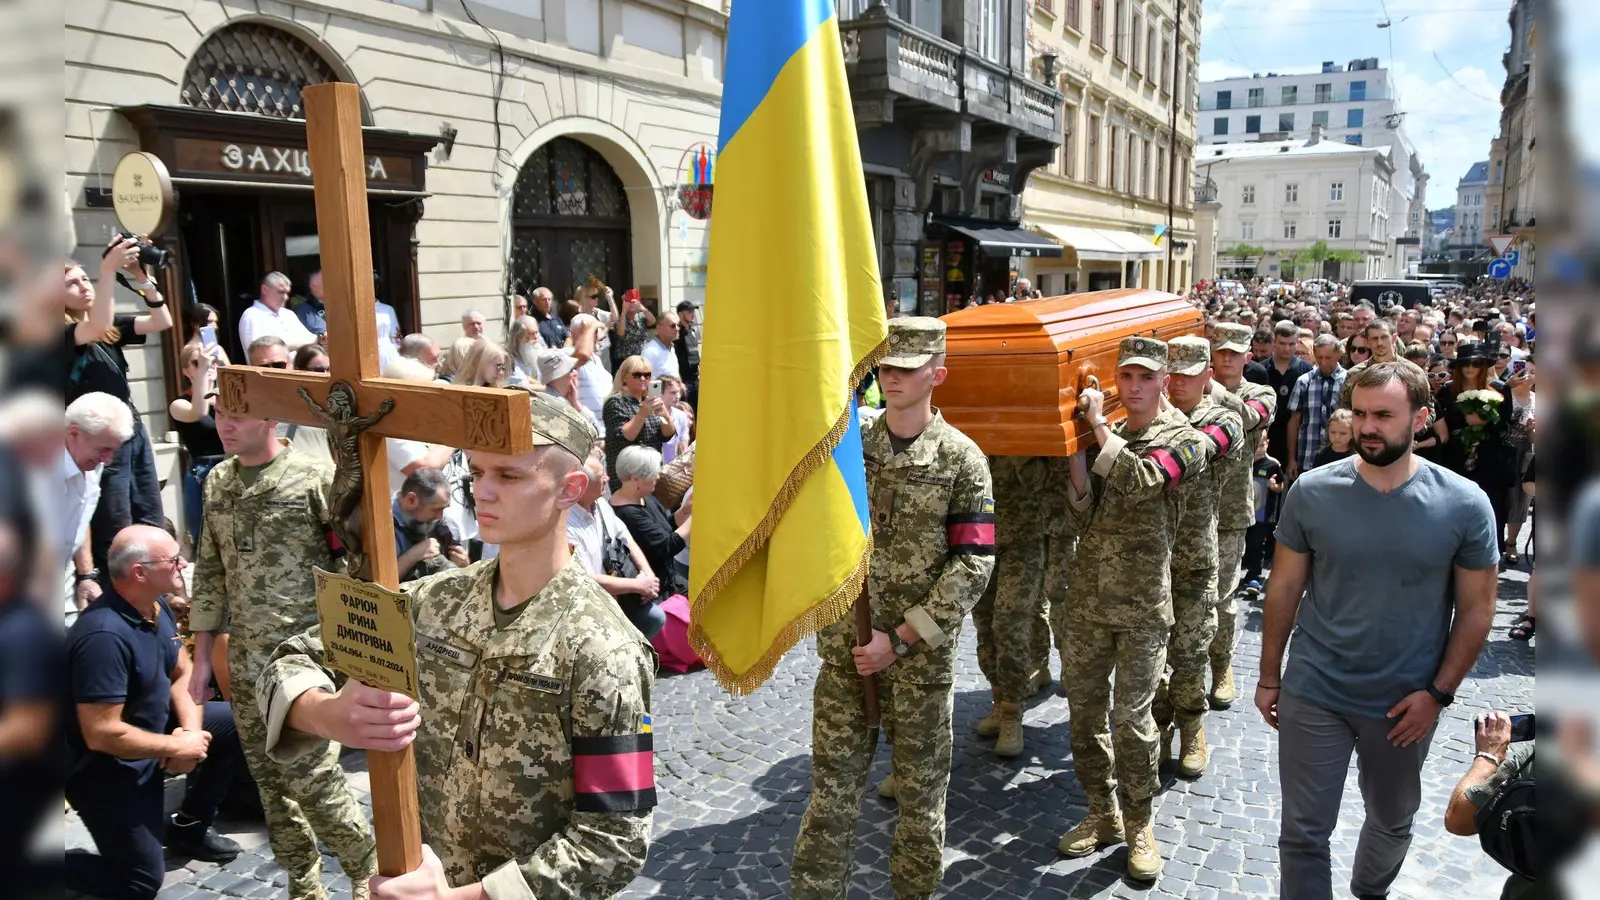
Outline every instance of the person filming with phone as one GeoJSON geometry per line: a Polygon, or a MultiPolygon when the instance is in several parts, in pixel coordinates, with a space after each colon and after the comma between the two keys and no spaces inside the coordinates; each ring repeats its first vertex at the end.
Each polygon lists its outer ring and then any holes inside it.
{"type": "Polygon", "coordinates": [[[662,396],[662,386],[649,362],[641,356],[629,356],[619,364],[611,395],[604,404],[605,452],[607,474],[613,491],[619,490],[622,484],[617,472],[617,459],[623,449],[630,446],[644,446],[660,452],[664,444],[676,435],[676,430],[662,396]]]}

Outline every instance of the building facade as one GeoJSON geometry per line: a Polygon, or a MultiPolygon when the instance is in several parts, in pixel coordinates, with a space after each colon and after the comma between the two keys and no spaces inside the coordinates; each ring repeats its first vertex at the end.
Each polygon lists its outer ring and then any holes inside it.
{"type": "Polygon", "coordinates": [[[1351,61],[1342,67],[1331,61],[1323,62],[1318,72],[1297,74],[1271,73],[1202,83],[1198,126],[1201,144],[1228,143],[1259,140],[1307,139],[1318,126],[1327,140],[1359,146],[1389,148],[1396,175],[1388,199],[1388,235],[1398,274],[1420,259],[1426,211],[1427,175],[1405,128],[1405,113],[1401,110],[1391,74],[1375,57],[1351,61]]]}
{"type": "Polygon", "coordinates": [[[1180,19],[1177,0],[1034,0],[1029,42],[1034,60],[1064,95],[1060,148],[1045,165],[1035,170],[1022,199],[1026,225],[1063,246],[1062,258],[1033,260],[1024,270],[1046,295],[1128,286],[1168,289],[1168,255],[1171,250],[1171,288],[1181,292],[1196,281],[1194,199],[1190,189],[1198,94],[1196,74],[1200,16],[1199,2],[1184,2],[1180,19]],[[1174,205],[1171,233],[1167,233],[1169,191],[1174,205]]]}
{"type": "MultiPolygon", "coordinates": [[[[118,227],[109,201],[110,175],[123,154],[141,149],[161,158],[176,185],[177,211],[157,241],[176,259],[163,273],[166,294],[219,309],[221,338],[234,360],[242,359],[235,328],[267,271],[287,273],[299,295],[320,265],[301,90],[316,83],[341,80],[361,86],[377,295],[395,307],[403,329],[454,340],[464,311],[482,309],[498,337],[511,294],[545,284],[564,297],[593,276],[618,290],[635,287],[658,304],[702,298],[707,228],[676,205],[689,158],[716,142],[726,17],[721,0],[484,0],[465,7],[451,0],[294,0],[236,3],[219,0],[66,3],[66,190],[83,262],[92,263],[118,227]]],[[[167,434],[166,402],[182,390],[175,352],[189,336],[181,324],[147,348],[128,353],[134,399],[157,441],[167,434]]],[[[163,444],[159,457],[168,466],[176,450],[163,444]]]]}
{"type": "Polygon", "coordinates": [[[1218,275],[1247,274],[1273,279],[1289,277],[1286,267],[1289,257],[1322,241],[1330,251],[1353,251],[1363,255],[1362,262],[1326,263],[1322,272],[1295,271],[1293,277],[1373,278],[1397,276],[1399,261],[1391,252],[1388,198],[1396,173],[1388,148],[1358,146],[1314,137],[1303,141],[1274,141],[1200,146],[1195,160],[1208,195],[1214,195],[1219,206],[1217,218],[1218,275]],[[1247,258],[1229,253],[1245,245],[1265,252],[1247,258]]]}
{"type": "Polygon", "coordinates": [[[1506,75],[1501,94],[1502,107],[1498,134],[1491,146],[1491,170],[1486,202],[1496,233],[1514,235],[1518,244],[1518,263],[1513,269],[1512,276],[1532,280],[1536,253],[1536,234],[1535,193],[1538,185],[1534,143],[1537,76],[1535,62],[1537,39],[1536,16],[1540,14],[1538,0],[1516,0],[1508,17],[1511,35],[1510,48],[1503,58],[1506,75]]]}
{"type": "Polygon", "coordinates": [[[1471,258],[1487,245],[1487,237],[1495,233],[1492,219],[1487,218],[1486,196],[1488,191],[1490,162],[1484,161],[1473,164],[1465,175],[1459,180],[1457,189],[1455,226],[1449,246],[1462,260],[1471,258]]]}

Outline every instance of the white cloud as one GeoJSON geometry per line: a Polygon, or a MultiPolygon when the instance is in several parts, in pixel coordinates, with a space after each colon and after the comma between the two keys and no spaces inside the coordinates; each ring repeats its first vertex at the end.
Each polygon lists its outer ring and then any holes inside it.
{"type": "Polygon", "coordinates": [[[1422,76],[1403,65],[1396,67],[1395,78],[1398,92],[1407,115],[1405,127],[1427,170],[1432,176],[1429,205],[1435,208],[1446,205],[1444,198],[1453,197],[1455,184],[1472,164],[1488,158],[1491,140],[1498,134],[1500,78],[1477,66],[1465,66],[1447,74],[1436,66],[1422,76]]]}

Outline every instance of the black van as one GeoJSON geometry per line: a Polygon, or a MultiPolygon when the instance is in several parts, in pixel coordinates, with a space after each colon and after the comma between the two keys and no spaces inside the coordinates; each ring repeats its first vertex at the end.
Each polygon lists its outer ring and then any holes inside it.
{"type": "Polygon", "coordinates": [[[1431,302],[1432,296],[1429,282],[1420,280],[1390,279],[1358,280],[1353,283],[1349,297],[1351,304],[1367,301],[1380,311],[1390,302],[1409,308],[1431,302]]]}

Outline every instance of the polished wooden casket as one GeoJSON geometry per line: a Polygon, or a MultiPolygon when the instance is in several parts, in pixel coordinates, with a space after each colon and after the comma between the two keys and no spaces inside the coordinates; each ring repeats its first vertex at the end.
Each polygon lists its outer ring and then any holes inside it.
{"type": "Polygon", "coordinates": [[[1028,301],[973,307],[945,315],[948,378],[932,395],[946,420],[973,439],[987,455],[1068,456],[1093,443],[1092,428],[1079,414],[1078,391],[1098,385],[1106,394],[1106,416],[1114,422],[1124,415],[1116,390],[1116,363],[1121,339],[1140,334],[1166,340],[1203,331],[1203,314],[1180,296],[1148,289],[1116,289],[1028,301]]]}

